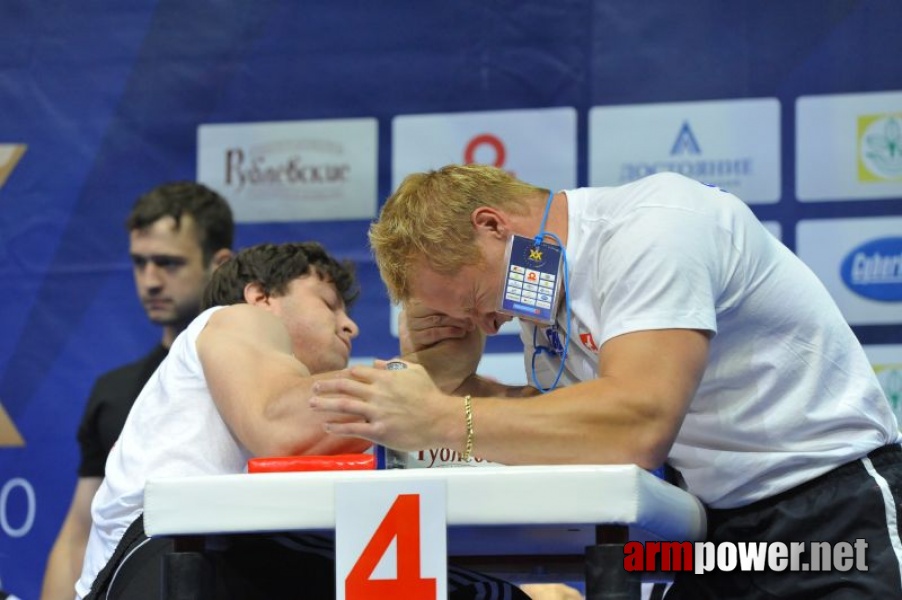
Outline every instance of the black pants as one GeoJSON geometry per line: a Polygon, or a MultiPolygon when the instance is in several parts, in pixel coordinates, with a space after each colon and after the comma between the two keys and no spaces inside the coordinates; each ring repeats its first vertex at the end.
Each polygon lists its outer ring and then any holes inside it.
{"type": "MultiPolygon", "coordinates": [[[[328,600],[335,597],[335,577],[334,546],[331,539],[307,535],[275,536],[253,535],[230,535],[222,550],[208,550],[203,554],[212,572],[209,595],[217,600],[328,600]]],[[[174,549],[172,541],[166,538],[147,538],[143,529],[143,519],[139,517],[126,532],[106,567],[98,574],[87,600],[160,600],[163,557],[174,549]]],[[[530,600],[518,587],[499,579],[464,569],[448,566],[449,600],[530,600]]]]}
{"type": "Polygon", "coordinates": [[[865,539],[868,544],[865,555],[867,570],[790,572],[786,571],[713,571],[700,574],[679,573],[666,596],[666,600],[756,600],[760,599],[827,600],[902,599],[902,547],[899,527],[902,516],[902,451],[897,444],[876,449],[863,459],[851,462],[813,480],[770,498],[734,509],[708,511],[708,542],[821,542],[853,544],[856,539],[865,539]]]}

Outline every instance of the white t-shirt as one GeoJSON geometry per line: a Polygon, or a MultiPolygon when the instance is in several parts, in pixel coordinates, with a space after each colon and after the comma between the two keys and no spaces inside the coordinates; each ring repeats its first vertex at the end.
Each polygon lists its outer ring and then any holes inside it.
{"type": "MultiPolygon", "coordinates": [[[[708,366],[667,461],[682,473],[690,491],[715,508],[741,506],[786,490],[879,447],[900,440],[897,422],[864,351],[823,285],[805,264],[767,231],[744,203],[731,194],[673,173],[661,173],[617,188],[586,188],[566,191],[570,211],[567,250],[571,328],[569,352],[560,386],[596,378],[598,349],[610,338],[633,331],[672,328],[704,329],[712,333],[708,366]]],[[[546,389],[553,382],[561,359],[540,353],[535,363],[540,385],[546,389]]],[[[527,372],[532,382],[533,324],[521,322],[527,372]]],[[[556,320],[561,340],[567,328],[563,302],[556,320]]],[[[545,331],[540,329],[536,344],[549,345],[545,331]]]]}
{"type": "Polygon", "coordinates": [[[105,467],[105,477],[92,503],[92,524],[82,574],[75,587],[78,600],[86,595],[100,570],[105,566],[128,526],[143,512],[145,483],[149,478],[238,473],[244,472],[250,454],[232,434],[220,415],[208,390],[196,349],[196,340],[212,313],[221,307],[214,307],[202,313],[175,339],[167,356],[142,390],[129,414],[121,434],[110,454],[105,467]]]}

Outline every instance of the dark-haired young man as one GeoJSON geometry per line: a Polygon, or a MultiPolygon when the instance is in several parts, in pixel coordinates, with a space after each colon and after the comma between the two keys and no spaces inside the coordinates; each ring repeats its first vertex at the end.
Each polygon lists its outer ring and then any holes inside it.
{"type": "Polygon", "coordinates": [[[151,322],[162,326],[161,342],[144,358],[101,375],[96,381],[86,406],[78,432],[81,457],[76,487],[68,512],[49,556],[43,583],[41,600],[72,600],[75,583],[80,573],[91,523],[90,504],[103,479],[107,457],[140,390],[166,355],[174,339],[199,312],[201,296],[213,270],[231,255],[234,227],[231,209],[224,198],[204,185],[185,180],[161,184],[138,198],[126,220],[133,271],[137,294],[151,322]]]}
{"type": "MultiPolygon", "coordinates": [[[[324,432],[325,418],[312,412],[308,405],[314,381],[332,377],[347,366],[358,327],[345,311],[358,292],[350,265],[336,261],[318,244],[310,243],[264,244],[243,250],[216,270],[204,296],[204,311],[175,339],[169,354],[141,392],[108,461],[106,477],[92,504],[93,524],[81,577],[76,586],[77,598],[126,598],[137,600],[160,598],[160,555],[169,550],[171,542],[162,538],[147,539],[143,530],[144,485],[153,477],[243,473],[249,457],[361,452],[371,445],[362,439],[332,436],[324,432]]],[[[307,536],[295,536],[289,548],[270,538],[236,536],[227,548],[214,554],[215,589],[212,596],[218,599],[334,598],[334,564],[329,543],[307,536]]],[[[511,585],[484,576],[455,570],[449,581],[451,599],[501,598],[524,599],[523,593],[511,585]]]]}

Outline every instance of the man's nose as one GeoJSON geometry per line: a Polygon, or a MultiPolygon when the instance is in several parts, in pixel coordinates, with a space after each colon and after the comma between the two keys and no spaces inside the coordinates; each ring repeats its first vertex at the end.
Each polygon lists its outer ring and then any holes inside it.
{"type": "Polygon", "coordinates": [[[351,340],[358,337],[360,331],[358,326],[355,321],[348,317],[343,329],[349,332],[351,340]]]}
{"type": "Polygon", "coordinates": [[[492,335],[496,334],[499,328],[496,322],[497,320],[494,313],[482,316],[479,321],[479,326],[482,331],[488,335],[492,335]]]}
{"type": "Polygon", "coordinates": [[[162,286],[161,269],[151,262],[138,269],[138,278],[139,282],[143,287],[150,288],[157,288],[162,286]]]}

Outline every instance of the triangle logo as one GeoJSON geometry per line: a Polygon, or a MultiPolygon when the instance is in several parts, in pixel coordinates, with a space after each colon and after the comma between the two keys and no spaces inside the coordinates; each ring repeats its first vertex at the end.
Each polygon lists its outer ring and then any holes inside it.
{"type": "Polygon", "coordinates": [[[27,146],[23,144],[0,144],[0,187],[1,189],[12,172],[27,149],[27,146]]]}
{"type": "Polygon", "coordinates": [[[20,447],[25,446],[25,441],[12,421],[9,415],[1,403],[0,405],[0,447],[20,447]]]}

